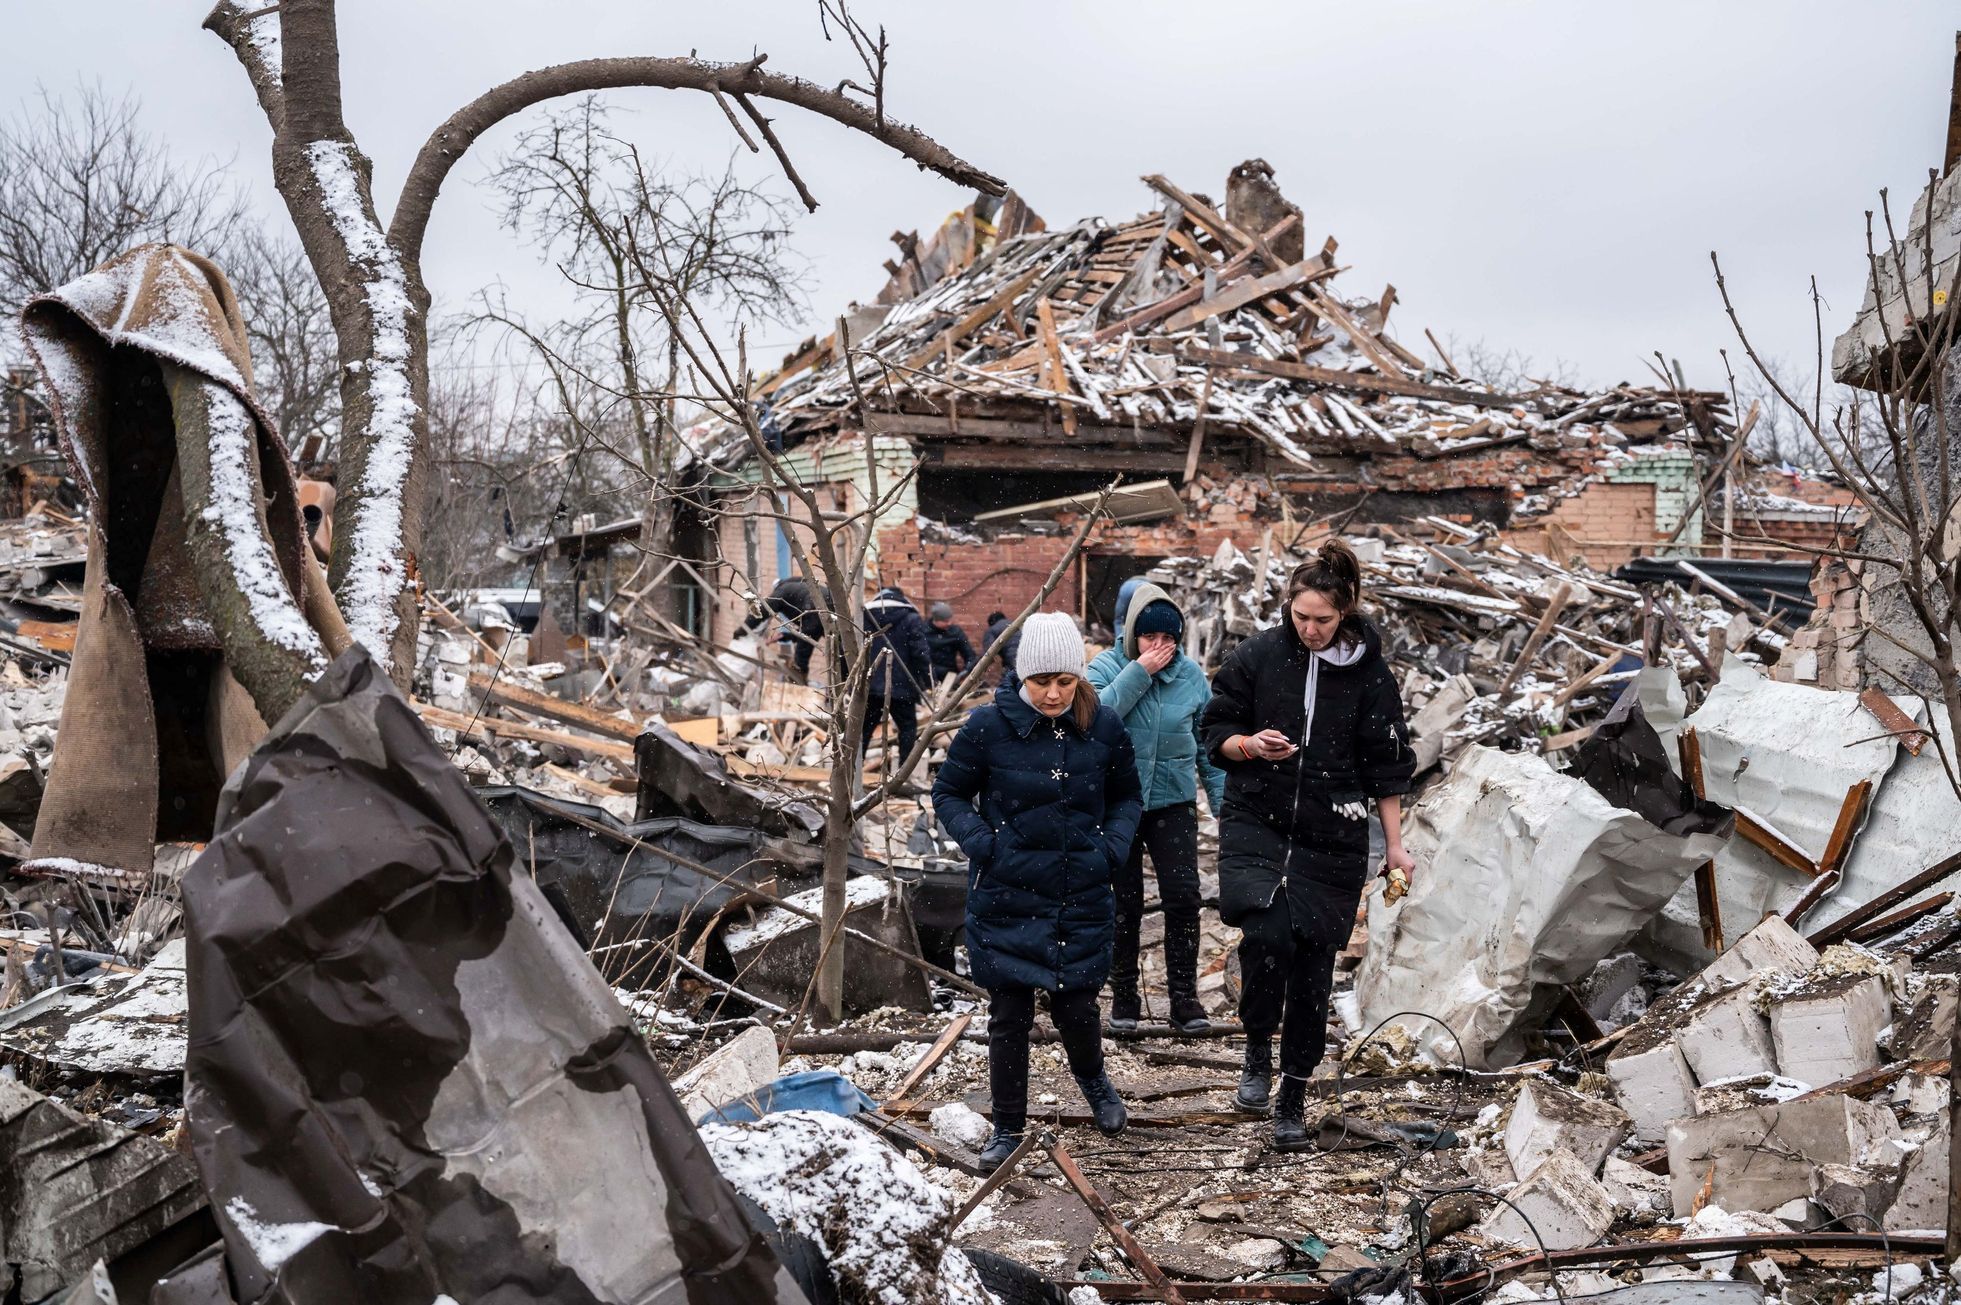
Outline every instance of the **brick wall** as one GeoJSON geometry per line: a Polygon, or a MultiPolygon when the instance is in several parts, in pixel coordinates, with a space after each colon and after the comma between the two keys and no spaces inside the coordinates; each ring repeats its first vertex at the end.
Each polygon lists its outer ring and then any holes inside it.
{"type": "Polygon", "coordinates": [[[1814,568],[1810,586],[1816,605],[1810,620],[1794,636],[1771,673],[1774,679],[1835,689],[1855,690],[1862,687],[1864,666],[1860,645],[1871,618],[1857,560],[1829,557],[1814,568]]]}
{"type": "Polygon", "coordinates": [[[1652,553],[1662,536],[1656,527],[1656,486],[1651,483],[1593,482],[1576,496],[1561,500],[1551,512],[1507,533],[1516,546],[1563,561],[1579,556],[1596,569],[1611,570],[1638,555],[1652,553]]]}
{"type": "MultiPolygon", "coordinates": [[[[937,534],[923,538],[915,520],[880,532],[881,577],[888,583],[898,583],[922,611],[932,602],[945,601],[953,608],[955,620],[977,639],[992,610],[1015,615],[1034,597],[1069,546],[1078,522],[1064,518],[1057,534],[1036,534],[1012,530],[991,531],[977,544],[937,534]]],[[[1084,550],[1086,554],[1155,557],[1193,555],[1210,557],[1226,539],[1249,554],[1256,554],[1268,526],[1239,507],[1214,504],[1203,515],[1134,525],[1107,525],[1093,533],[1084,550]]],[[[1044,608],[1081,614],[1084,565],[1072,564],[1044,608]]]]}

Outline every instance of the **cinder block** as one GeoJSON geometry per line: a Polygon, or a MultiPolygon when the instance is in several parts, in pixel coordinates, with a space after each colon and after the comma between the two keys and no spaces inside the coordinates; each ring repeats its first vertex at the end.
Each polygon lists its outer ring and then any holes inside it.
{"type": "Polygon", "coordinates": [[[1703,970],[1700,976],[1707,989],[1736,985],[1765,969],[1796,975],[1809,971],[1819,960],[1819,952],[1779,916],[1773,914],[1764,919],[1703,970]]]}
{"type": "Polygon", "coordinates": [[[1666,1130],[1671,1190],[1676,1216],[1686,1216],[1706,1182],[1711,1183],[1711,1201],[1727,1211],[1772,1211],[1794,1198],[1811,1195],[1811,1170],[1822,1164],[1855,1164],[1871,1144],[1899,1136],[1898,1124],[1887,1109],[1839,1093],[1820,1097],[1675,1120],[1666,1130]]]}
{"type": "Polygon", "coordinates": [[[1779,1073],[1813,1087],[1831,1085],[1880,1064],[1876,1038],[1891,1022],[1891,1005],[1883,979],[1870,975],[1839,975],[1777,1001],[1768,1012],[1779,1073]]]}
{"type": "Polygon", "coordinates": [[[1583,1163],[1565,1151],[1554,1151],[1508,1195],[1510,1205],[1501,1204],[1480,1226],[1479,1232],[1488,1239],[1534,1249],[1542,1242],[1547,1250],[1575,1249],[1593,1245],[1606,1233],[1615,1218],[1615,1207],[1606,1189],[1596,1181],[1583,1163]]]}
{"type": "Polygon", "coordinates": [[[1633,1121],[1635,1136],[1645,1143],[1658,1144],[1665,1140],[1668,1122],[1694,1113],[1693,1097],[1696,1082],[1678,1046],[1671,1040],[1654,1047],[1612,1056],[1606,1063],[1606,1073],[1615,1090],[1617,1100],[1633,1121]]]}
{"type": "Polygon", "coordinates": [[[1567,1151],[1584,1166],[1589,1176],[1596,1174],[1610,1153],[1628,1136],[1632,1126],[1628,1114],[1611,1104],[1546,1083],[1528,1082],[1522,1086],[1505,1134],[1505,1147],[1516,1174],[1532,1173],[1553,1151],[1567,1151]]]}
{"type": "Polygon", "coordinates": [[[1678,1037],[1681,1052],[1698,1081],[1705,1084],[1748,1075],[1776,1072],[1776,1058],[1768,1022],[1755,1008],[1751,991],[1738,987],[1700,1004],[1690,1014],[1678,1037]]]}

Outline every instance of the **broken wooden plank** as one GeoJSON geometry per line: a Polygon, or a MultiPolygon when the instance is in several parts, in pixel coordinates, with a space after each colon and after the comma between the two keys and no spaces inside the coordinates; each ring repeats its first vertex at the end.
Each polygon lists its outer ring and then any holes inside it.
{"type": "MultiPolygon", "coordinates": [[[[1930,735],[1920,727],[1881,689],[1873,686],[1860,693],[1859,701],[1879,722],[1884,729],[1899,739],[1900,744],[1909,754],[1918,757],[1930,740],[1930,735]]],[[[29,622],[22,622],[22,633],[26,633],[29,622]]]]}
{"type": "Polygon", "coordinates": [[[1177,352],[1188,361],[1312,382],[1334,389],[1364,393],[1385,393],[1495,409],[1509,409],[1521,403],[1516,397],[1429,384],[1395,376],[1350,372],[1232,352],[1186,347],[1177,352]]]}
{"type": "Polygon", "coordinates": [[[1203,442],[1214,381],[1214,373],[1209,367],[1206,371],[1194,421],[1187,453],[1182,483],[1189,484],[1196,476],[1203,447],[1203,442]]]}
{"type": "Polygon", "coordinates": [[[1883,892],[1830,925],[1809,936],[1807,940],[1817,947],[1822,948],[1843,940],[1854,930],[1896,907],[1911,897],[1961,870],[1961,853],[1957,853],[1883,892]]]}
{"type": "MultiPolygon", "coordinates": [[[[1060,343],[1058,339],[1051,301],[1045,296],[1037,302],[1036,309],[1041,341],[1047,360],[1047,377],[1049,385],[1057,395],[1066,398],[1072,394],[1068,371],[1064,365],[1060,343]]],[[[1074,437],[1077,427],[1077,417],[1073,407],[1065,403],[1061,410],[1061,418],[1065,435],[1074,437]]]]}
{"type": "Polygon", "coordinates": [[[903,366],[909,370],[916,370],[995,316],[1013,305],[1017,298],[1036,282],[1048,268],[1047,262],[1039,262],[977,308],[964,315],[906,360],[903,366]]]}
{"type": "Polygon", "coordinates": [[[912,1067],[893,1091],[892,1100],[901,1101],[909,1097],[912,1092],[940,1063],[963,1034],[973,1019],[972,1013],[962,1013],[949,1023],[936,1040],[912,1067]]]}
{"type": "Polygon", "coordinates": [[[1385,376],[1399,380],[1407,380],[1407,374],[1401,365],[1366,326],[1352,315],[1335,297],[1321,294],[1316,288],[1309,287],[1303,293],[1317,313],[1348,335],[1351,341],[1385,376]]]}
{"type": "Polygon", "coordinates": [[[414,706],[419,716],[429,725],[452,730],[464,735],[475,733],[553,744],[618,763],[631,773],[634,762],[634,748],[629,744],[545,728],[503,718],[466,715],[417,701],[414,706]]]}
{"type": "Polygon", "coordinates": [[[1317,255],[1264,276],[1243,278],[1209,298],[1203,299],[1166,320],[1159,329],[1166,334],[1187,330],[1210,319],[1236,310],[1259,299],[1332,275],[1334,270],[1317,255]]]}
{"type": "Polygon", "coordinates": [[[610,738],[631,742],[642,732],[641,727],[635,723],[586,706],[531,689],[485,672],[472,672],[468,678],[469,687],[475,692],[486,696],[492,702],[610,738]]]}
{"type": "Polygon", "coordinates": [[[1285,265],[1274,253],[1264,236],[1256,236],[1239,228],[1211,207],[1176,186],[1161,175],[1152,174],[1141,178],[1150,186],[1168,199],[1179,204],[1196,224],[1234,252],[1252,248],[1265,260],[1269,268],[1278,268],[1285,265]]]}
{"type": "Polygon", "coordinates": [[[1062,1144],[1058,1142],[1050,1148],[1050,1158],[1068,1183],[1096,1216],[1130,1261],[1159,1294],[1159,1298],[1171,1305],[1185,1305],[1184,1297],[1150,1255],[1112,1211],[1108,1203],[1083,1174],[1062,1144]]]}

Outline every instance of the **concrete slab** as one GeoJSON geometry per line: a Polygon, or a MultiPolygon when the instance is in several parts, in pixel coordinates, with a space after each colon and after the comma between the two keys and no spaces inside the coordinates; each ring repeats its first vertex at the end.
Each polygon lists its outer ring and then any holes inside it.
{"type": "Polygon", "coordinates": [[[1811,1196],[1811,1170],[1822,1164],[1855,1164],[1870,1144],[1899,1136],[1899,1128],[1889,1109],[1840,1094],[1675,1120],[1666,1132],[1674,1213],[1685,1217],[1713,1171],[1710,1201],[1729,1211],[1772,1211],[1794,1198],[1811,1196]]]}
{"type": "Polygon", "coordinates": [[[1522,1086],[1505,1134],[1506,1151],[1516,1173],[1532,1173],[1554,1151],[1566,1151],[1580,1161],[1590,1176],[1598,1173],[1601,1165],[1632,1131],[1632,1122],[1624,1111],[1613,1105],[1552,1084],[1528,1081],[1522,1086]]]}
{"type": "Polygon", "coordinates": [[[1777,1071],[1775,1051],[1768,1021],[1756,1010],[1751,990],[1733,989],[1698,1005],[1688,1018],[1679,1036],[1680,1051],[1699,1083],[1708,1083],[1755,1074],[1771,1074],[1777,1071]]]}
{"type": "Polygon", "coordinates": [[[1672,1120],[1694,1114],[1695,1079],[1677,1044],[1666,1040],[1659,1045],[1616,1053],[1604,1066],[1619,1103],[1632,1120],[1636,1138],[1653,1146],[1665,1141],[1667,1124],[1672,1120]]]}
{"type": "Polygon", "coordinates": [[[1866,1232],[1881,1223],[1898,1194],[1900,1177],[1897,1171],[1875,1166],[1828,1164],[1815,1168],[1812,1177],[1812,1199],[1849,1229],[1866,1232]]]}
{"type": "Polygon", "coordinates": [[[1500,1205],[1479,1227],[1480,1234],[1492,1240],[1535,1249],[1542,1244],[1548,1250],[1574,1249],[1592,1245],[1605,1235],[1615,1219],[1615,1206],[1606,1189],[1594,1179],[1587,1166],[1568,1152],[1555,1150],[1507,1196],[1511,1205],[1500,1205]]]}
{"type": "Polygon", "coordinates": [[[739,1100],[774,1081],[780,1075],[777,1043],[769,1030],[759,1027],[747,1028],[673,1081],[672,1085],[690,1119],[699,1119],[703,1114],[739,1100]]]}
{"type": "Polygon", "coordinates": [[[1888,1233],[1918,1230],[1941,1230],[1945,1228],[1947,1215],[1950,1133],[1948,1118],[1936,1115],[1931,1137],[1907,1155],[1901,1166],[1897,1194],[1884,1216],[1883,1223],[1888,1233]]]}
{"type": "Polygon", "coordinates": [[[1708,989],[1738,985],[1766,970],[1800,976],[1818,963],[1820,953],[1777,914],[1765,918],[1700,972],[1708,989]]]}
{"type": "Polygon", "coordinates": [[[1877,1066],[1880,1062],[1877,1044],[1878,1034],[1892,1022],[1891,1002],[1884,981],[1875,975],[1837,975],[1774,1001],[1768,1012],[1778,1069],[1784,1076],[1815,1087],[1830,1085],[1877,1066]]]}

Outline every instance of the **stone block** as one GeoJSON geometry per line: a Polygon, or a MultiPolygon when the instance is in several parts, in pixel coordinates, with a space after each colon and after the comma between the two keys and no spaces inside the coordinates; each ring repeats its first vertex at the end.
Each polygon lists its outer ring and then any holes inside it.
{"type": "Polygon", "coordinates": [[[774,1081],[780,1072],[776,1040],[769,1030],[750,1026],[707,1057],[699,1064],[673,1081],[673,1086],[690,1118],[699,1118],[702,1114],[741,1099],[774,1081]]]}
{"type": "Polygon", "coordinates": [[[1671,1121],[1667,1131],[1670,1182],[1675,1214],[1686,1216],[1713,1171],[1710,1201],[1728,1211],[1769,1211],[1799,1196],[1811,1196],[1811,1171],[1822,1164],[1855,1164],[1870,1144],[1899,1136],[1898,1124],[1888,1109],[1838,1093],[1824,1096],[1671,1121]]]}
{"type": "Polygon", "coordinates": [[[1698,1005],[1688,1017],[1678,1039],[1682,1054],[1698,1081],[1705,1084],[1749,1075],[1775,1073],[1777,1064],[1768,1021],[1755,1009],[1752,992],[1738,987],[1698,1005]]]}
{"type": "Polygon", "coordinates": [[[1611,1155],[1605,1162],[1599,1181],[1618,1210],[1625,1215],[1645,1221],[1670,1214],[1672,1203],[1669,1180],[1666,1175],[1653,1173],[1626,1160],[1611,1155]]]}
{"type": "Polygon", "coordinates": [[[1488,1239],[1535,1250],[1541,1242],[1548,1250],[1576,1249],[1592,1245],[1607,1233],[1615,1217],[1615,1207],[1606,1189],[1595,1179],[1584,1164],[1568,1152],[1554,1151],[1508,1195],[1510,1205],[1501,1204],[1480,1226],[1479,1232],[1488,1239]]]}
{"type": "Polygon", "coordinates": [[[1600,1166],[1632,1130],[1628,1114],[1612,1104],[1547,1083],[1527,1082],[1522,1086],[1505,1133],[1506,1152],[1516,1173],[1532,1173],[1552,1152],[1564,1150],[1580,1161],[1590,1176],[1599,1172],[1600,1166]]]}
{"type": "Polygon", "coordinates": [[[1770,970],[1796,975],[1808,972],[1819,960],[1819,952],[1779,916],[1768,916],[1704,969],[1700,976],[1708,990],[1741,983],[1760,972],[1770,970]]]}
{"type": "Polygon", "coordinates": [[[1606,1071],[1619,1103],[1633,1121],[1635,1136],[1648,1145],[1664,1142],[1668,1122],[1694,1113],[1693,1095],[1697,1084],[1678,1046],[1671,1040],[1647,1049],[1615,1055],[1606,1062],[1606,1071]]]}
{"type": "Polygon", "coordinates": [[[1923,1230],[1944,1230],[1947,1221],[1948,1183],[1951,1143],[1948,1117],[1937,1114],[1930,1137],[1906,1155],[1900,1166],[1897,1193],[1882,1222],[1889,1233],[1923,1230]]]}
{"type": "Polygon", "coordinates": [[[1769,1019],[1778,1069],[1784,1076],[1817,1088],[1836,1083],[1880,1064],[1877,1035],[1891,1023],[1891,1004],[1884,981],[1876,975],[1838,975],[1779,999],[1769,1008],[1769,1019]]]}
{"type": "Polygon", "coordinates": [[[1883,1221],[1887,1211],[1894,1203],[1900,1181],[1898,1171],[1877,1166],[1827,1164],[1816,1167],[1812,1175],[1812,1199],[1835,1218],[1844,1221],[1843,1226],[1851,1231],[1870,1231],[1883,1221]]]}
{"type": "Polygon", "coordinates": [[[1954,1038],[1957,1006],[1961,1006],[1961,980],[1954,975],[1931,975],[1904,1019],[1898,1024],[1891,1049],[1892,1058],[1913,1061],[1940,1059],[1948,1057],[1954,1038]]]}
{"type": "Polygon", "coordinates": [[[1632,952],[1621,952],[1598,963],[1590,974],[1579,985],[1580,994],[1589,1013],[1597,1020],[1608,1018],[1624,996],[1639,984],[1645,967],[1641,958],[1632,952]]]}

